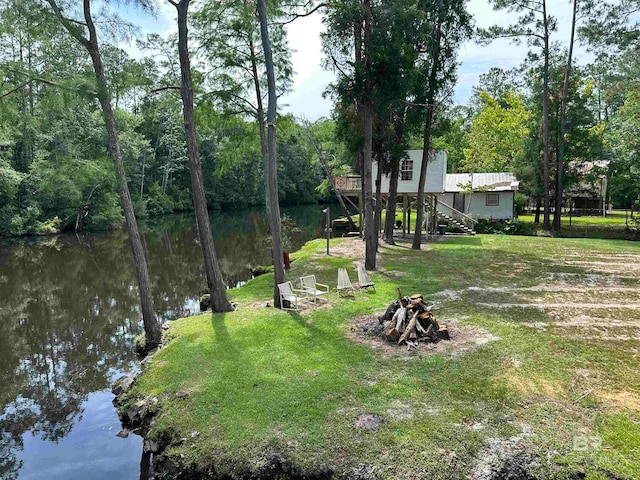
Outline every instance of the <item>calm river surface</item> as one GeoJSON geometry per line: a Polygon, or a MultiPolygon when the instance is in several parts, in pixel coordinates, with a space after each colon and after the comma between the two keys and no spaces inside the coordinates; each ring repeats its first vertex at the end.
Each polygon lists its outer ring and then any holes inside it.
{"type": "MultiPolygon", "coordinates": [[[[138,311],[138,295],[127,236],[122,231],[105,234],[67,235],[0,243],[0,479],[93,479],[135,479],[139,477],[142,448],[142,438],[132,435],[125,439],[115,437],[121,426],[112,404],[111,382],[136,366],[131,341],[142,329],[138,311]]],[[[198,312],[198,294],[206,285],[192,216],[182,215],[163,218],[145,228],[144,235],[149,257],[156,311],[163,322],[198,312]]],[[[250,267],[270,264],[270,252],[266,241],[266,223],[261,209],[212,214],[215,242],[221,268],[228,285],[238,285],[250,278],[250,267]]],[[[303,231],[293,238],[295,248],[322,233],[323,217],[320,206],[283,209],[303,231]]]]}

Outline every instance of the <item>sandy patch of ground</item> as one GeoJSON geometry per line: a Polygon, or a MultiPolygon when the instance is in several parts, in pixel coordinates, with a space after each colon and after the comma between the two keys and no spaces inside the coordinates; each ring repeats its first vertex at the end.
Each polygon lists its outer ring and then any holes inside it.
{"type": "MultiPolygon", "coordinates": [[[[623,286],[631,282],[637,282],[636,278],[631,276],[609,275],[589,272],[581,273],[557,272],[549,274],[547,278],[548,279],[547,283],[552,285],[556,282],[587,287],[598,287],[623,286]]],[[[640,261],[640,256],[639,256],[637,261],[640,261]]]]}
{"type": "Polygon", "coordinates": [[[608,311],[614,309],[623,309],[640,310],[640,304],[635,303],[631,303],[624,305],[619,304],[595,303],[574,303],[570,302],[562,303],[486,303],[480,302],[475,305],[490,308],[500,309],[521,308],[530,308],[540,310],[563,309],[570,309],[581,310],[585,309],[596,310],[601,310],[608,311]]]}
{"type": "MultiPolygon", "coordinates": [[[[365,255],[365,242],[356,236],[355,238],[351,238],[330,247],[330,256],[353,258],[354,259],[364,259],[365,255]]],[[[317,257],[325,257],[326,253],[321,253],[313,254],[317,257]]]]}
{"type": "Polygon", "coordinates": [[[539,395],[551,398],[561,398],[565,391],[558,385],[544,378],[531,376],[529,373],[525,374],[521,374],[517,369],[513,368],[505,371],[505,376],[509,384],[514,390],[518,391],[524,395],[530,396],[535,395],[539,395]]]}
{"type": "Polygon", "coordinates": [[[625,259],[619,262],[611,261],[607,262],[603,261],[564,261],[564,265],[576,266],[588,269],[593,272],[617,274],[623,274],[635,277],[640,277],[640,264],[635,262],[631,259],[625,259]]]}
{"type": "Polygon", "coordinates": [[[387,270],[386,272],[385,270],[385,275],[395,278],[400,278],[406,276],[406,272],[399,271],[395,270],[387,270]]]}
{"type": "Polygon", "coordinates": [[[627,260],[637,261],[639,255],[629,254],[585,254],[585,252],[572,252],[560,256],[560,258],[578,258],[583,259],[587,258],[592,259],[600,259],[609,263],[613,261],[629,261],[627,260]]]}
{"type": "Polygon", "coordinates": [[[555,272],[548,275],[541,284],[527,287],[472,287],[458,291],[445,290],[437,294],[445,301],[465,300],[484,308],[500,310],[514,310],[514,315],[526,321],[527,310],[541,312],[549,316],[549,321],[533,321],[521,324],[545,330],[552,326],[552,333],[577,340],[593,340],[607,342],[640,341],[640,255],[626,254],[614,254],[610,256],[602,254],[593,255],[583,252],[572,251],[556,257],[557,264],[583,269],[582,273],[555,272]]]}
{"type": "Polygon", "coordinates": [[[491,264],[491,267],[497,268],[503,271],[505,276],[510,277],[516,277],[530,269],[530,267],[527,263],[521,262],[515,262],[506,261],[502,262],[496,262],[491,264]]]}
{"type": "Polygon", "coordinates": [[[531,427],[525,424],[521,424],[522,432],[510,438],[487,438],[484,447],[477,456],[478,460],[468,478],[472,480],[537,479],[536,471],[540,466],[540,461],[531,452],[531,427]]]}
{"type": "Polygon", "coordinates": [[[623,391],[601,391],[596,394],[598,398],[606,404],[612,404],[619,407],[637,412],[640,412],[640,395],[631,392],[623,391]]]}
{"type": "Polygon", "coordinates": [[[381,312],[377,315],[364,315],[351,318],[348,335],[350,339],[358,343],[366,345],[376,350],[381,351],[384,355],[398,358],[413,358],[434,355],[440,355],[448,357],[457,357],[475,349],[482,345],[500,338],[479,327],[470,325],[462,325],[458,320],[441,318],[437,319],[441,326],[446,324],[451,340],[447,341],[443,340],[436,343],[420,342],[418,350],[408,351],[405,345],[400,346],[383,338],[380,334],[382,328],[378,321],[378,316],[385,312],[381,312]]]}
{"type": "Polygon", "coordinates": [[[411,404],[403,402],[397,399],[396,399],[389,403],[387,410],[385,411],[386,417],[394,421],[401,421],[410,419],[416,416],[435,415],[440,414],[442,410],[421,402],[411,404]]]}

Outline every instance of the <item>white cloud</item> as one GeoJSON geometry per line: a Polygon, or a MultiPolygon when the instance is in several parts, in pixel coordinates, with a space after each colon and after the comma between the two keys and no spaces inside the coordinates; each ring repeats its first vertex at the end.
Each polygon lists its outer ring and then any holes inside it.
{"type": "Polygon", "coordinates": [[[287,26],[287,31],[289,47],[294,51],[292,55],[292,62],[295,74],[293,92],[282,99],[281,103],[284,111],[313,120],[323,116],[330,116],[331,106],[331,101],[322,98],[322,94],[326,89],[327,85],[335,79],[333,74],[322,69],[321,64],[323,56],[320,34],[326,30],[322,22],[322,17],[320,13],[315,13],[307,17],[298,18],[287,26]]]}
{"type": "Polygon", "coordinates": [[[299,86],[313,77],[321,69],[320,64],[322,59],[320,34],[325,31],[325,27],[322,23],[322,17],[318,12],[307,17],[298,18],[286,26],[289,47],[293,50],[292,59],[295,73],[294,86],[299,86]]]}
{"type": "MultiPolygon", "coordinates": [[[[471,95],[472,87],[477,85],[480,74],[486,73],[492,67],[498,67],[508,69],[518,66],[523,62],[527,54],[528,48],[524,40],[521,45],[516,45],[506,39],[497,39],[487,46],[481,46],[474,42],[469,42],[461,48],[459,58],[462,63],[459,72],[459,82],[456,89],[456,103],[466,103],[471,95]]],[[[493,10],[487,0],[469,0],[468,9],[474,16],[477,26],[481,28],[487,28],[493,25],[506,26],[517,22],[519,14],[493,10]]],[[[556,18],[558,29],[550,34],[551,42],[557,42],[564,46],[568,46],[570,35],[570,26],[572,15],[572,3],[565,0],[547,0],[547,10],[549,14],[556,18]]],[[[592,55],[588,53],[586,49],[577,44],[574,54],[578,62],[585,62],[592,59],[592,55]]]]}
{"type": "MultiPolygon", "coordinates": [[[[323,58],[320,35],[325,30],[320,12],[307,17],[299,18],[287,26],[289,45],[293,50],[292,61],[295,74],[293,92],[282,99],[280,103],[285,111],[304,116],[312,120],[322,116],[330,116],[331,102],[321,97],[328,84],[335,79],[333,73],[322,70],[321,63],[323,58]]],[[[508,69],[521,64],[525,58],[528,47],[525,42],[521,45],[513,45],[507,39],[493,41],[489,46],[483,46],[470,42],[462,46],[459,55],[461,65],[458,73],[459,79],[454,98],[457,103],[466,103],[471,95],[472,87],[477,84],[479,75],[495,66],[508,69]]],[[[166,0],[159,0],[159,12],[157,18],[153,19],[139,12],[134,12],[132,20],[140,24],[144,34],[154,32],[163,35],[177,32],[175,8],[166,0]]],[[[483,28],[496,24],[505,26],[517,21],[518,14],[504,11],[494,11],[487,0],[469,0],[468,9],[475,19],[476,25],[483,28]]],[[[571,3],[566,0],[547,0],[548,12],[558,20],[558,31],[552,33],[551,40],[566,45],[568,41],[571,16],[571,3]]],[[[587,60],[592,58],[583,47],[576,50],[577,59],[587,60]]],[[[135,45],[131,45],[127,48],[131,52],[136,50],[135,45]]]]}

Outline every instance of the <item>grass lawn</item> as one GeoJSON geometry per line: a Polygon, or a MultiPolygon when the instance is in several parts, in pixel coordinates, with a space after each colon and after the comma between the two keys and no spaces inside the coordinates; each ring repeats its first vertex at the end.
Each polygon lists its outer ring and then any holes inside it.
{"type": "MultiPolygon", "coordinates": [[[[626,230],[626,223],[627,221],[625,212],[619,210],[613,212],[605,217],[599,216],[573,216],[570,223],[569,215],[564,215],[561,220],[561,229],[558,236],[562,237],[600,238],[609,239],[638,239],[638,235],[634,235],[626,230]]],[[[540,235],[546,233],[541,230],[540,225],[534,225],[534,215],[520,215],[517,220],[528,224],[531,228],[536,227],[533,233],[540,235]]],[[[631,220],[629,217],[629,225],[632,229],[635,228],[631,220]]]]}
{"type": "MultiPolygon", "coordinates": [[[[176,442],[164,454],[215,478],[268,478],[274,452],[287,462],[279,478],[295,478],[312,473],[343,478],[463,479],[472,478],[537,478],[640,479],[640,243],[604,240],[479,235],[446,239],[414,252],[406,245],[380,248],[380,272],[372,274],[377,292],[360,293],[354,298],[336,299],[298,314],[266,308],[273,282],[271,274],[260,276],[230,294],[240,307],[235,313],[199,315],[174,322],[169,331],[171,342],[157,353],[132,391],[137,396],[157,396],[161,410],[150,436],[168,432],[176,442]],[[379,347],[376,340],[363,341],[356,321],[383,311],[396,296],[396,286],[405,294],[420,292],[442,306],[435,312],[439,322],[484,333],[494,339],[461,354],[450,351],[455,340],[411,352],[379,347]],[[377,429],[360,428],[368,415],[382,422],[377,429]]],[[[332,256],[324,256],[324,240],[312,241],[296,254],[288,279],[315,272],[320,282],[335,286],[338,267],[347,267],[355,281],[353,251],[363,247],[358,239],[332,239],[332,256]]]]}
{"type": "MultiPolygon", "coordinates": [[[[571,226],[599,226],[622,227],[626,226],[626,215],[624,211],[617,210],[609,214],[605,217],[601,216],[573,216],[571,220],[571,226]]],[[[528,223],[533,223],[536,215],[519,215],[518,220],[528,223]]],[[[562,216],[562,226],[570,227],[570,220],[568,214],[562,216]]]]}

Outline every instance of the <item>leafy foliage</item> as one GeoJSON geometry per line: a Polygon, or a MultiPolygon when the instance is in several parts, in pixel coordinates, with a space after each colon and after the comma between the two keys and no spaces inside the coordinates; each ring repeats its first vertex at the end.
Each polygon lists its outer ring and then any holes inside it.
{"type": "Polygon", "coordinates": [[[524,145],[534,114],[526,108],[522,96],[508,90],[501,99],[492,98],[487,92],[481,92],[479,96],[482,105],[478,114],[473,118],[470,131],[467,137],[470,146],[464,150],[465,158],[464,167],[466,171],[475,172],[493,172],[512,171],[516,162],[522,156],[524,145]]]}
{"type": "MultiPolygon", "coordinates": [[[[10,2],[0,5],[0,39],[7,47],[0,55],[0,236],[49,233],[56,230],[76,228],[77,214],[87,205],[89,212],[81,224],[86,230],[105,230],[121,224],[122,218],[101,110],[95,99],[95,80],[85,52],[34,0],[10,2]]],[[[154,90],[176,82],[177,51],[174,40],[151,36],[139,44],[143,51],[155,55],[133,60],[124,50],[106,43],[102,50],[108,87],[112,95],[129,184],[138,216],[153,216],[191,209],[192,205],[179,96],[172,90],[154,90]]],[[[258,131],[250,118],[234,115],[217,100],[219,93],[200,71],[194,70],[196,108],[209,206],[216,208],[262,204],[264,197],[263,174],[258,131]]],[[[322,181],[323,175],[299,124],[292,119],[284,119],[279,126],[281,137],[281,201],[291,204],[316,201],[321,195],[314,190],[322,181]]],[[[332,122],[325,120],[328,130],[333,131],[332,122]]],[[[283,60],[288,63],[288,56],[283,49],[283,60]]]]}

